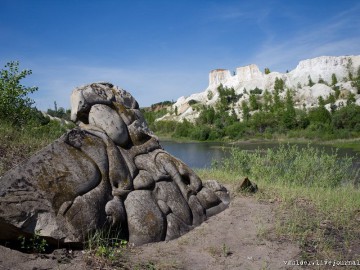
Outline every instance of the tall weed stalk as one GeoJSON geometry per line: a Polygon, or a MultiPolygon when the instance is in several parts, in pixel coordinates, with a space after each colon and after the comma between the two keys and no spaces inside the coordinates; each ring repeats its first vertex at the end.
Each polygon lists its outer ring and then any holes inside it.
{"type": "Polygon", "coordinates": [[[349,157],[340,158],[337,151],[330,154],[326,153],[324,149],[313,148],[309,143],[306,147],[302,148],[297,145],[284,144],[275,149],[270,149],[264,150],[258,149],[254,152],[249,152],[235,147],[231,149],[229,157],[224,159],[215,166],[218,168],[222,168],[226,171],[231,171],[239,175],[247,176],[259,181],[263,182],[281,184],[291,186],[297,186],[316,187],[323,188],[340,186],[342,184],[358,182],[359,170],[352,170],[352,164],[353,158],[349,157]]]}

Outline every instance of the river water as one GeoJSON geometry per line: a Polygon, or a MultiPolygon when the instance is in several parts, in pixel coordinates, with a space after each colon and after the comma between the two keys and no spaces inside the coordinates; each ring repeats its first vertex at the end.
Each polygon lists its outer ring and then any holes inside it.
{"type": "MultiPolygon", "coordinates": [[[[183,142],[165,141],[160,141],[160,143],[167,152],[180,159],[192,168],[210,168],[213,160],[220,160],[229,155],[229,151],[233,145],[247,151],[254,151],[259,148],[263,150],[270,148],[275,148],[279,146],[279,143],[257,142],[248,142],[240,143],[235,145],[223,143],[183,142]]],[[[343,149],[338,149],[338,153],[339,157],[346,157],[344,156],[354,157],[353,164],[354,168],[360,168],[360,154],[351,149],[341,148],[343,149]]],[[[323,149],[328,153],[332,153],[337,149],[334,147],[321,145],[311,144],[311,146],[323,149]]],[[[306,147],[308,144],[296,144],[300,147],[306,147]]]]}

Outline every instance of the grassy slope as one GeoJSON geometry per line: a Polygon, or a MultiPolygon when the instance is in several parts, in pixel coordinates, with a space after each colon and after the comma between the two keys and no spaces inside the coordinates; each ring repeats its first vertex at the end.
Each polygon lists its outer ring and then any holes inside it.
{"type": "Polygon", "coordinates": [[[15,166],[34,153],[52,142],[66,132],[67,127],[56,121],[52,121],[48,124],[43,126],[26,126],[21,128],[15,127],[8,123],[0,121],[0,138],[2,138],[2,142],[0,145],[0,176],[6,171],[15,166]]]}
{"type": "Polygon", "coordinates": [[[294,161],[287,164],[288,173],[278,167],[274,168],[269,154],[258,156],[254,153],[246,155],[250,159],[233,155],[228,164],[222,165],[219,169],[201,170],[196,171],[202,179],[216,179],[233,187],[237,187],[246,175],[259,186],[259,191],[255,195],[258,200],[263,200],[277,205],[277,223],[275,232],[266,232],[266,236],[270,239],[285,238],[298,242],[302,250],[302,258],[310,260],[319,259],[353,260],[360,258],[360,191],[353,183],[359,181],[359,172],[347,174],[346,163],[340,164],[343,168],[335,166],[334,170],[340,170],[339,181],[333,179],[328,184],[325,179],[330,175],[325,171],[331,159],[335,161],[338,157],[319,153],[312,153],[320,161],[314,164],[314,160],[309,159],[305,152],[298,153],[296,157],[291,156],[291,149],[286,149],[282,152],[272,154],[275,159],[275,164],[283,158],[294,161]],[[301,177],[294,171],[300,171],[305,174],[313,169],[317,169],[316,179],[326,178],[314,184],[299,181],[293,181],[292,176],[301,177]],[[242,167],[240,169],[235,166],[240,163],[242,167]],[[251,168],[244,172],[244,167],[251,168]],[[344,177],[351,178],[344,182],[344,177]],[[270,167],[274,171],[267,171],[270,167]],[[257,167],[266,167],[261,169],[257,167]]]}

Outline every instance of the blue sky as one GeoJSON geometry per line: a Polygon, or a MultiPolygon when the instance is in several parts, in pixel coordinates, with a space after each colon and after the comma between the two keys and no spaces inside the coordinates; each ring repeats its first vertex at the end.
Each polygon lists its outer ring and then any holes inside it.
{"type": "Polygon", "coordinates": [[[1,69],[8,61],[18,60],[22,69],[30,69],[34,72],[23,82],[28,86],[39,86],[39,91],[32,95],[38,108],[44,110],[54,107],[55,100],[59,107],[70,108],[69,98],[73,87],[96,81],[109,81],[131,92],[142,107],[166,100],[177,100],[178,97],[205,90],[208,84],[208,74],[211,69],[222,68],[233,70],[237,67],[255,63],[262,70],[267,66],[273,71],[283,72],[294,69],[300,60],[326,55],[360,55],[360,0],[328,0],[324,1],[308,0],[296,1],[288,0],[268,1],[194,0],[149,0],[145,1],[109,0],[0,0],[0,61],[1,69]]]}

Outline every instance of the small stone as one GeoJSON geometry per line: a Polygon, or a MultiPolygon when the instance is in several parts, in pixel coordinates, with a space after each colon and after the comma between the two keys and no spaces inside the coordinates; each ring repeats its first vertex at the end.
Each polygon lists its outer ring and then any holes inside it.
{"type": "Polygon", "coordinates": [[[246,192],[254,193],[257,192],[258,188],[256,184],[251,182],[248,178],[247,176],[246,179],[245,177],[239,186],[238,185],[237,191],[246,192]]]}

